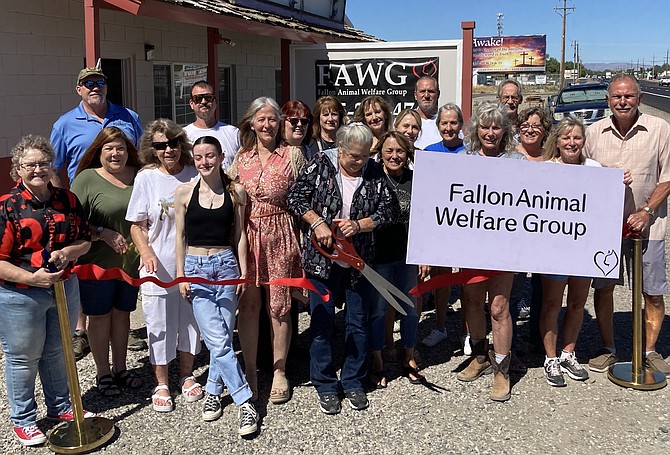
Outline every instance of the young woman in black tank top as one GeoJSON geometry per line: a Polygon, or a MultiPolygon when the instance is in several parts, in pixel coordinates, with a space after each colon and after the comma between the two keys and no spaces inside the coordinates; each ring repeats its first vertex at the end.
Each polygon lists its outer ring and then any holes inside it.
{"type": "MultiPolygon", "coordinates": [[[[245,277],[247,265],[247,241],[243,217],[248,196],[241,185],[232,183],[222,170],[223,151],[217,139],[206,135],[195,141],[193,148],[194,163],[200,175],[199,180],[179,186],[175,194],[175,206],[177,277],[199,277],[214,281],[245,277]]],[[[210,365],[202,416],[205,421],[217,420],[222,414],[221,396],[225,382],[235,404],[239,406],[239,436],[251,435],[257,431],[258,414],[251,402],[252,392],[239,365],[232,343],[239,292],[243,285],[218,285],[181,283],[179,287],[183,297],[192,304],[194,315],[210,353],[210,365]]]]}

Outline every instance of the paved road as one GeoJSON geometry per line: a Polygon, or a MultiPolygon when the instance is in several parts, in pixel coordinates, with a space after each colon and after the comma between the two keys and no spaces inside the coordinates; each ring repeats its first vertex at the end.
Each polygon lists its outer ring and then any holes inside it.
{"type": "Polygon", "coordinates": [[[644,103],[663,111],[670,113],[670,87],[661,87],[655,82],[641,81],[640,85],[642,90],[644,103]]]}

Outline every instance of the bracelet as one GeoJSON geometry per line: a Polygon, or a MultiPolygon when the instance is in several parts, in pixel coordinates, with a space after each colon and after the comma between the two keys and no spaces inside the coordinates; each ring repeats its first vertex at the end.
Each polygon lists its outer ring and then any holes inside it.
{"type": "Polygon", "coordinates": [[[355,222],[357,229],[356,233],[360,233],[361,231],[361,226],[358,220],[355,220],[355,222]]]}
{"type": "Polygon", "coordinates": [[[311,229],[314,230],[320,225],[324,223],[325,223],[325,219],[322,217],[320,217],[310,225],[311,229]]]}
{"type": "Polygon", "coordinates": [[[641,209],[648,213],[651,217],[654,217],[656,213],[655,210],[654,210],[648,206],[646,206],[641,209]]]}

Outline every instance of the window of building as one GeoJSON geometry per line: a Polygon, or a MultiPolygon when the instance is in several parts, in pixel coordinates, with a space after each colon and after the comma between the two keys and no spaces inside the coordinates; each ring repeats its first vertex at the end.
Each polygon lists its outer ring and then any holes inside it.
{"type": "MultiPolygon", "coordinates": [[[[155,118],[168,118],[180,125],[186,125],[195,121],[195,116],[189,105],[190,95],[190,88],[192,84],[200,80],[207,80],[207,65],[199,65],[171,63],[173,64],[155,64],[153,68],[154,92],[154,112],[155,118]]],[[[223,121],[229,123],[234,119],[232,78],[233,68],[229,66],[219,66],[219,73],[218,116],[223,121]]]]}

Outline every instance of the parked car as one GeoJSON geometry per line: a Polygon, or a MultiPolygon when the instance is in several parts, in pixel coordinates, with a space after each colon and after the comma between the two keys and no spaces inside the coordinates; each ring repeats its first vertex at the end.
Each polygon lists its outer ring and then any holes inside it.
{"type": "Polygon", "coordinates": [[[659,83],[660,86],[670,86],[670,77],[664,77],[666,78],[662,78],[659,83]]]}
{"type": "Polygon", "coordinates": [[[552,111],[553,122],[558,123],[566,114],[573,114],[581,118],[587,126],[612,114],[606,99],[608,83],[594,83],[578,84],[563,88],[556,97],[552,111]]]}

